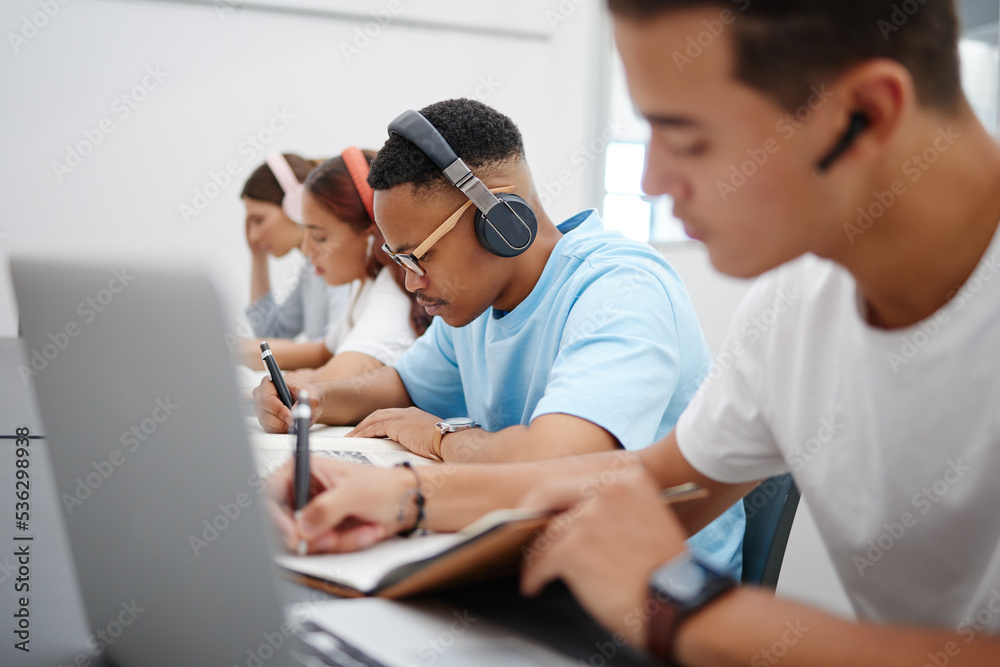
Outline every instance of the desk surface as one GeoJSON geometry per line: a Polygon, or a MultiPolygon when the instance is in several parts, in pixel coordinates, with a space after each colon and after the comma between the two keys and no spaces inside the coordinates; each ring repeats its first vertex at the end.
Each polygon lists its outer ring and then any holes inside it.
{"type": "MultiPolygon", "coordinates": [[[[94,664],[88,644],[89,630],[67,540],[46,441],[41,438],[30,440],[30,517],[27,530],[17,530],[14,518],[15,492],[16,428],[27,427],[32,436],[44,436],[21,340],[0,337],[0,517],[0,624],[0,665],[49,665],[94,664]],[[15,649],[18,598],[29,597],[29,653],[15,649]],[[19,573],[15,548],[28,543],[30,554],[27,578],[19,573]],[[14,587],[26,583],[31,590],[18,592],[14,587]],[[31,541],[13,539],[31,536],[31,541]]],[[[561,652],[588,665],[598,645],[604,645],[612,639],[583,612],[564,588],[556,585],[538,600],[528,602],[519,598],[515,581],[509,580],[460,589],[439,595],[440,599],[474,611],[516,631],[552,645],[561,652]]],[[[315,600],[324,594],[284,581],[285,600],[315,600]]],[[[367,442],[352,439],[352,449],[379,451],[399,451],[399,446],[388,441],[367,442]]],[[[344,429],[322,429],[313,446],[332,448],[344,429]]],[[[649,664],[645,658],[629,651],[619,652],[609,665],[649,664]]]]}

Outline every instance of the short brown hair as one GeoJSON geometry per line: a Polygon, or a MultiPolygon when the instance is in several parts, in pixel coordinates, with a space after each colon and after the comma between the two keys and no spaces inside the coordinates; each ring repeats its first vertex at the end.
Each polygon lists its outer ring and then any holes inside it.
{"type": "Polygon", "coordinates": [[[731,11],[737,17],[733,23],[737,79],[760,90],[789,110],[807,101],[812,87],[858,63],[875,58],[886,58],[898,61],[910,71],[920,104],[951,112],[963,97],[960,80],[958,52],[958,22],[954,0],[608,0],[610,11],[624,18],[645,19],[673,10],[713,7],[731,11]]]}

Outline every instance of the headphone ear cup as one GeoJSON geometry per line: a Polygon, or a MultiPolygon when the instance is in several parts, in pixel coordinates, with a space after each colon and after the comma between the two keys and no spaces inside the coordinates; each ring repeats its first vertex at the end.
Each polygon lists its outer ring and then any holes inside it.
{"type": "Polygon", "coordinates": [[[537,230],[537,219],[531,207],[519,196],[509,193],[501,193],[496,196],[502,202],[491,210],[488,218],[482,212],[477,210],[474,224],[477,237],[481,245],[492,254],[503,257],[512,257],[520,255],[528,249],[534,241],[537,230]]]}
{"type": "Polygon", "coordinates": [[[283,198],[282,205],[283,210],[288,217],[294,222],[298,224],[303,224],[302,207],[302,202],[304,190],[300,189],[285,194],[283,198]]]}

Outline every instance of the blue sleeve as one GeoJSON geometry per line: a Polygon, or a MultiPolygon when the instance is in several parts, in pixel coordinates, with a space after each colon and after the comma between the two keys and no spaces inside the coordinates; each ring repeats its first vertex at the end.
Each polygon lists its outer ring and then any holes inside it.
{"type": "Polygon", "coordinates": [[[304,323],[302,284],[301,277],[293,289],[280,304],[276,302],[271,291],[246,308],[246,316],[257,338],[293,338],[303,331],[304,323]]]}
{"type": "Polygon", "coordinates": [[[648,270],[630,266],[620,266],[600,276],[583,289],[570,311],[556,358],[543,396],[532,414],[532,420],[544,414],[565,413],[585,419],[606,429],[627,449],[633,450],[649,446],[655,439],[680,378],[679,342],[673,308],[666,289],[659,278],[648,270]]]}
{"type": "Polygon", "coordinates": [[[393,364],[415,406],[428,413],[443,418],[467,415],[467,409],[452,336],[452,329],[439,318],[435,318],[428,330],[393,364]]]}

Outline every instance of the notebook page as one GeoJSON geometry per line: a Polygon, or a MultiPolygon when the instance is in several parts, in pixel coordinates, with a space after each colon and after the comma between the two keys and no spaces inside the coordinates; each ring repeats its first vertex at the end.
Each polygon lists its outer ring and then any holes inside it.
{"type": "Polygon", "coordinates": [[[276,555],[277,564],[290,570],[324,580],[342,583],[362,592],[368,592],[375,588],[384,575],[401,565],[430,557],[443,551],[464,539],[463,535],[438,533],[408,538],[394,538],[381,542],[361,551],[351,553],[305,556],[301,557],[289,554],[276,555]]]}

